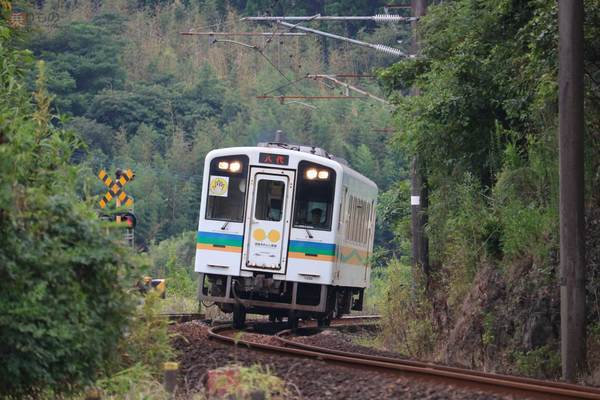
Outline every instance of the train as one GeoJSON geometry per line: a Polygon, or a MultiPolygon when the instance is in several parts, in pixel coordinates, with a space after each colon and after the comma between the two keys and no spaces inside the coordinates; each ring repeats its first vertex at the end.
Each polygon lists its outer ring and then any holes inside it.
{"type": "Polygon", "coordinates": [[[211,150],[206,156],[196,246],[195,271],[199,273],[199,299],[203,302],[215,303],[224,313],[233,313],[233,323],[236,328],[244,327],[247,313],[268,315],[270,320],[286,320],[294,329],[300,319],[317,319],[319,326],[327,326],[332,319],[362,308],[370,277],[370,258],[373,248],[378,188],[374,182],[351,168],[347,162],[318,147],[270,142],[251,147],[234,147],[211,150]]]}

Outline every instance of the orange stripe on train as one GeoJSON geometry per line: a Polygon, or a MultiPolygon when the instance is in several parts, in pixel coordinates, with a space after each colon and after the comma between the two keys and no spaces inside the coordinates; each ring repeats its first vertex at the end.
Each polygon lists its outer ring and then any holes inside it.
{"type": "Polygon", "coordinates": [[[241,253],[241,247],[231,246],[217,246],[210,244],[204,244],[198,243],[196,247],[197,247],[198,250],[206,250],[215,251],[226,252],[241,253]]]}
{"type": "Polygon", "coordinates": [[[335,256],[331,255],[312,255],[305,253],[293,252],[289,252],[288,254],[288,258],[300,259],[304,259],[316,261],[323,261],[332,262],[335,260],[335,256]]]}

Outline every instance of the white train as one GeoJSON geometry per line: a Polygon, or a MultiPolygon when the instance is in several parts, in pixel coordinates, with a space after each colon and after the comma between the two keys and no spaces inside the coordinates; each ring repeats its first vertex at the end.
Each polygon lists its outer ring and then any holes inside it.
{"type": "Polygon", "coordinates": [[[269,315],[272,320],[286,317],[294,328],[299,318],[316,318],[322,326],[339,315],[362,309],[364,290],[368,286],[370,274],[369,259],[373,249],[377,187],[372,181],[348,167],[344,161],[336,158],[319,148],[267,142],[256,147],[239,147],[214,150],[206,156],[196,252],[195,270],[200,273],[199,297],[202,301],[215,302],[223,312],[234,312],[234,326],[243,327],[247,312],[269,315]]]}

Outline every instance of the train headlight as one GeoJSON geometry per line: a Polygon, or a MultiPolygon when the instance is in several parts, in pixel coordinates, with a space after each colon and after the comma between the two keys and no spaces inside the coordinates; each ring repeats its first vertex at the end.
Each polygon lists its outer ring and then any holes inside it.
{"type": "Polygon", "coordinates": [[[236,173],[240,171],[242,166],[241,167],[241,163],[238,161],[233,161],[229,166],[230,171],[234,173],[236,173]]]}
{"type": "Polygon", "coordinates": [[[315,168],[311,168],[307,170],[306,171],[305,175],[307,179],[312,180],[318,177],[318,172],[315,168]]]}
{"type": "Polygon", "coordinates": [[[227,170],[229,167],[229,163],[226,161],[220,161],[218,164],[218,168],[222,170],[227,170]]]}
{"type": "Polygon", "coordinates": [[[318,171],[318,178],[322,180],[326,180],[329,179],[329,171],[325,170],[322,170],[318,171]]]}

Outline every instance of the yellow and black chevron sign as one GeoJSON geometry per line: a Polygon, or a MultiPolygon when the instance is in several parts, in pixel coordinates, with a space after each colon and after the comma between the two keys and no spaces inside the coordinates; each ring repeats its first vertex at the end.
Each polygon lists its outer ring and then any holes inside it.
{"type": "Polygon", "coordinates": [[[122,173],[120,177],[114,182],[103,169],[99,171],[98,176],[109,189],[99,203],[102,209],[114,198],[117,198],[121,203],[128,207],[133,206],[133,199],[129,197],[123,189],[126,183],[132,179],[134,175],[132,170],[128,169],[122,173]]]}

